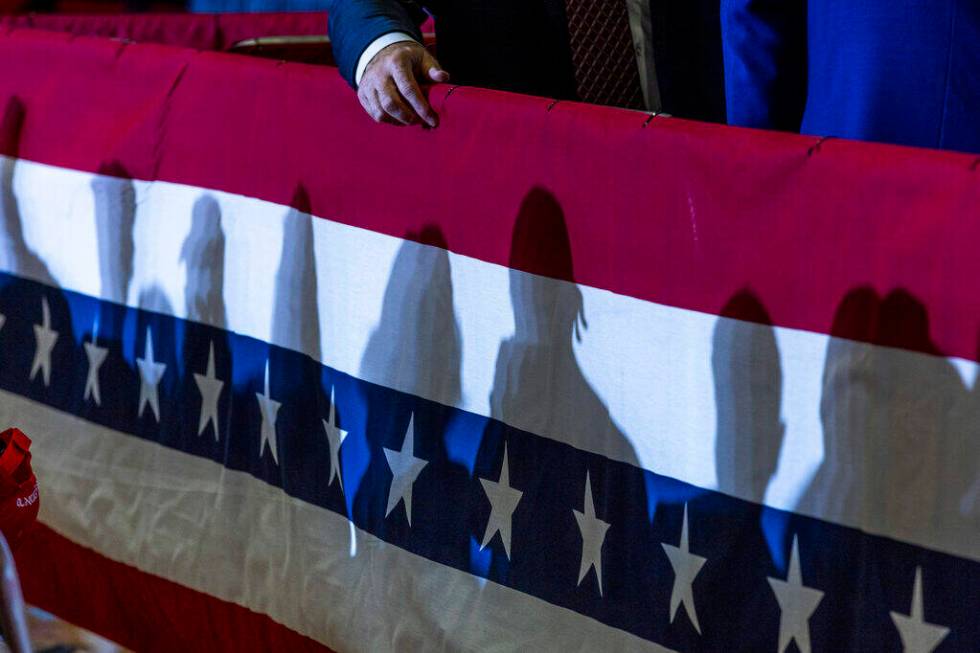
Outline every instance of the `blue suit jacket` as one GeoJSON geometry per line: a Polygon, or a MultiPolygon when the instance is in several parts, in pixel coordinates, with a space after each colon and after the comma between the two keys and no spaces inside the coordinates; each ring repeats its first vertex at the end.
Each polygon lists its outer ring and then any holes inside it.
{"type": "Polygon", "coordinates": [[[421,40],[419,27],[430,10],[437,18],[438,56],[456,83],[569,99],[575,97],[575,86],[564,5],[564,0],[379,0],[328,0],[330,34],[336,60],[343,76],[353,85],[356,66],[361,55],[371,42],[386,33],[401,31],[421,40]]]}
{"type": "Polygon", "coordinates": [[[408,0],[327,0],[329,32],[335,59],[343,77],[353,85],[356,67],[361,54],[375,39],[392,32],[406,32],[421,42],[422,36],[419,26],[425,20],[425,14],[420,5],[408,0]]]}
{"type": "Polygon", "coordinates": [[[736,125],[801,131],[808,134],[837,136],[980,153],[980,0],[723,0],[722,14],[728,119],[736,125]]]}

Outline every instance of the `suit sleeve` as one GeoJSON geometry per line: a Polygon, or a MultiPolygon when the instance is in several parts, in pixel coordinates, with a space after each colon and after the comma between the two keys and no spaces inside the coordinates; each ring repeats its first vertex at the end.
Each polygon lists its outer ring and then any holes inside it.
{"type": "Polygon", "coordinates": [[[335,58],[341,73],[351,86],[355,86],[354,76],[359,58],[364,51],[375,39],[392,32],[404,32],[421,42],[422,36],[419,26],[425,20],[425,13],[419,5],[408,0],[327,0],[329,34],[335,58]]]}
{"type": "Polygon", "coordinates": [[[728,123],[734,125],[791,131],[800,131],[806,99],[807,59],[807,0],[722,0],[722,29],[728,123]]]}

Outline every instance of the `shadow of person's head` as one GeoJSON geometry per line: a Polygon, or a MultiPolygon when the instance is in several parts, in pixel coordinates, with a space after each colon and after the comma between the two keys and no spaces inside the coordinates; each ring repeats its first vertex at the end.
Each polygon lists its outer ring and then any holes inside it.
{"type": "Polygon", "coordinates": [[[513,231],[509,264],[511,297],[514,308],[516,333],[515,339],[523,342],[570,346],[573,329],[578,335],[578,319],[585,326],[582,293],[574,283],[558,283],[575,281],[571,242],[563,210],[553,195],[545,189],[536,186],[525,197],[518,212],[513,231]]]}
{"type": "Polygon", "coordinates": [[[101,164],[92,182],[101,285],[103,298],[118,303],[126,303],[129,285],[133,277],[134,261],[134,234],[136,214],[136,190],[128,171],[118,160],[101,164]]]}
{"type": "Polygon", "coordinates": [[[924,353],[935,356],[941,355],[939,348],[931,338],[928,314],[925,305],[904,289],[897,289],[888,293],[883,299],[880,306],[880,315],[875,343],[883,346],[897,348],[924,353]]]}
{"type": "Polygon", "coordinates": [[[181,248],[180,260],[185,263],[187,279],[185,297],[188,318],[220,328],[225,326],[226,321],[223,291],[224,279],[225,237],[221,222],[221,210],[217,200],[207,193],[199,198],[193,206],[190,231],[181,248]]]}
{"type": "Polygon", "coordinates": [[[20,151],[26,117],[26,109],[24,104],[17,96],[9,98],[0,121],[0,154],[5,155],[0,158],[0,269],[54,286],[54,278],[47,265],[37,254],[28,243],[24,232],[25,223],[21,214],[17,190],[14,186],[15,171],[19,164],[18,158],[20,151]]]}
{"type": "Polygon", "coordinates": [[[19,151],[20,140],[25,118],[25,107],[18,97],[12,97],[6,104],[0,123],[0,185],[0,249],[0,263],[6,271],[17,272],[18,253],[25,248],[22,223],[16,196],[14,192],[13,183],[16,161],[19,151]]]}
{"type": "Polygon", "coordinates": [[[843,435],[855,430],[850,422],[853,418],[864,419],[869,417],[875,389],[873,350],[864,345],[876,340],[881,309],[881,297],[872,287],[859,287],[848,292],[838,306],[833,319],[825,359],[822,382],[820,413],[824,434],[824,459],[834,458],[842,454],[839,445],[843,435]],[[847,401],[841,401],[846,395],[847,401]]]}
{"type": "Polygon", "coordinates": [[[16,96],[12,96],[4,108],[3,115],[0,119],[0,154],[13,159],[18,157],[21,137],[26,115],[26,109],[22,100],[16,96]]]}
{"type": "Polygon", "coordinates": [[[930,377],[946,386],[952,379],[948,363],[940,358],[940,350],[931,338],[927,310],[919,300],[903,289],[893,290],[883,297],[870,287],[860,287],[852,290],[843,298],[834,316],[825,362],[820,412],[824,428],[825,458],[851,457],[856,449],[874,445],[870,437],[881,435],[878,431],[901,412],[908,418],[935,413],[933,409],[914,412],[900,395],[916,403],[913,396],[931,394],[930,387],[920,388],[911,394],[903,382],[930,377]]]}
{"type": "Polygon", "coordinates": [[[722,310],[714,330],[712,346],[712,366],[715,390],[717,423],[715,455],[719,490],[760,503],[770,481],[775,474],[786,428],[781,418],[782,372],[778,348],[770,317],[762,303],[751,291],[743,290],[731,298],[722,310]]]}
{"type": "Polygon", "coordinates": [[[318,301],[318,285],[311,200],[305,187],[298,184],[290,204],[291,208],[284,218],[282,254],[276,276],[272,329],[273,339],[278,345],[307,354],[316,360],[320,360],[320,331],[318,301]]]}
{"type": "Polygon", "coordinates": [[[632,444],[612,417],[602,397],[579,362],[572,338],[583,341],[581,327],[586,329],[583,294],[575,282],[572,239],[560,204],[549,191],[537,187],[530,190],[520,206],[514,225],[509,262],[509,280],[515,332],[500,342],[490,398],[491,417],[526,431],[560,440],[571,446],[635,465],[637,458],[632,444]]]}
{"type": "Polygon", "coordinates": [[[459,401],[462,394],[461,370],[462,348],[460,331],[455,312],[453,282],[446,238],[439,226],[427,225],[419,231],[408,231],[393,261],[384,295],[380,320],[370,338],[361,363],[361,377],[377,382],[392,383],[401,390],[452,405],[459,401]]]}
{"type": "Polygon", "coordinates": [[[955,499],[950,489],[958,480],[945,459],[958,437],[957,413],[966,395],[961,378],[931,336],[926,306],[905,289],[893,290],[883,297],[869,286],[851,290],[842,300],[835,314],[824,365],[820,413],[823,430],[824,458],[799,504],[803,510],[821,517],[893,532],[909,532],[929,522],[937,527],[955,499]]]}

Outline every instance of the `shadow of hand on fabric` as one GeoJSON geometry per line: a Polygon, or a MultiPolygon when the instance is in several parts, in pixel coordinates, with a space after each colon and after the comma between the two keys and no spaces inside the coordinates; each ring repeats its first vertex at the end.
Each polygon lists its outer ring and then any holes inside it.
{"type": "Polygon", "coordinates": [[[931,339],[925,306],[905,290],[894,290],[882,299],[872,288],[859,288],[847,294],[836,313],[826,354],[820,412],[824,436],[824,460],[797,507],[802,511],[831,521],[860,526],[871,531],[914,537],[932,529],[940,529],[939,536],[956,547],[956,540],[949,538],[949,513],[961,499],[964,482],[970,480],[968,472],[956,471],[957,440],[965,437],[959,407],[969,399],[958,373],[931,339]]]}
{"type": "Polygon", "coordinates": [[[757,503],[762,503],[768,486],[776,471],[785,433],[785,426],[780,417],[782,394],[782,373],[779,353],[770,316],[758,298],[747,289],[735,294],[722,310],[713,335],[712,364],[717,412],[715,456],[719,491],[757,503]]]}
{"type": "Polygon", "coordinates": [[[26,115],[26,111],[23,103],[18,97],[12,97],[8,102],[0,123],[0,150],[4,155],[0,160],[0,247],[0,268],[13,274],[54,286],[54,279],[47,266],[30,247],[25,239],[22,218],[14,185],[15,172],[18,165],[19,146],[26,115]]]}

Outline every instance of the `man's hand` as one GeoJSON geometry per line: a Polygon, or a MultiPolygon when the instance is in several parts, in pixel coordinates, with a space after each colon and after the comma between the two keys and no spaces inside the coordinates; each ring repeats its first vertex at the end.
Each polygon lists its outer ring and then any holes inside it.
{"type": "Polygon", "coordinates": [[[384,47],[368,64],[358,86],[358,97],[362,106],[375,121],[398,125],[410,125],[423,123],[431,127],[437,127],[438,118],[421,89],[420,82],[448,82],[449,76],[434,57],[418,42],[403,41],[384,47]]]}

